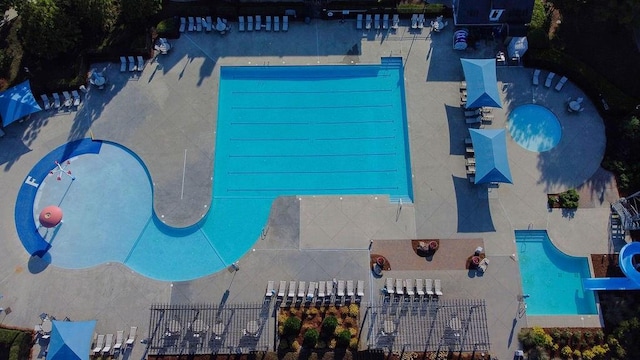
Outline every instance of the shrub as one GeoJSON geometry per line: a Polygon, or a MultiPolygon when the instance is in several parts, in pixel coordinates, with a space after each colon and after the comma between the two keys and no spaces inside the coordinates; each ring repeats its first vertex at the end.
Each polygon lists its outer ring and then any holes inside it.
{"type": "Polygon", "coordinates": [[[595,354],[591,350],[587,349],[582,352],[582,358],[585,360],[592,360],[595,358],[595,354]]]}
{"type": "Polygon", "coordinates": [[[539,327],[534,327],[531,329],[524,329],[519,333],[518,338],[525,348],[529,349],[537,346],[542,347],[550,348],[553,344],[553,340],[551,336],[545,333],[543,329],[539,327]]]}
{"type": "Polygon", "coordinates": [[[356,304],[351,304],[349,307],[349,316],[356,318],[358,317],[359,313],[359,306],[356,304]]]}
{"type": "Polygon", "coordinates": [[[326,334],[333,334],[338,324],[338,323],[337,319],[333,316],[328,316],[323,320],[322,325],[322,332],[326,334]]]}
{"type": "Polygon", "coordinates": [[[564,346],[561,350],[561,355],[565,358],[569,358],[571,357],[573,353],[572,349],[568,346],[564,346]]]}
{"type": "Polygon", "coordinates": [[[356,338],[352,338],[350,341],[349,346],[351,349],[356,350],[357,350],[358,346],[358,339],[356,338]]]}
{"type": "Polygon", "coordinates": [[[604,341],[605,335],[603,331],[601,330],[597,330],[594,336],[596,342],[601,343],[604,341]]]}
{"type": "Polygon", "coordinates": [[[580,332],[578,331],[574,331],[576,332],[573,332],[571,337],[573,342],[575,343],[579,343],[582,337],[580,332]]]}
{"type": "Polygon", "coordinates": [[[294,336],[298,334],[301,328],[301,321],[299,318],[295,317],[289,317],[285,322],[284,324],[283,335],[290,335],[294,336]]]}
{"type": "Polygon", "coordinates": [[[577,349],[573,351],[573,357],[578,358],[580,358],[582,355],[581,351],[577,349]]]}
{"type": "Polygon", "coordinates": [[[570,189],[560,194],[559,193],[559,198],[560,206],[564,208],[573,209],[577,209],[578,207],[579,195],[575,189],[570,189]]]}
{"type": "Polygon", "coordinates": [[[315,347],[317,343],[319,338],[319,334],[317,330],[315,329],[309,329],[304,333],[303,347],[308,348],[313,348],[315,347]]]}
{"type": "Polygon", "coordinates": [[[300,344],[296,341],[294,341],[291,345],[291,349],[296,352],[298,352],[300,349],[300,344]]]}
{"type": "Polygon", "coordinates": [[[347,330],[341,332],[337,335],[336,342],[336,346],[345,348],[349,346],[351,338],[351,333],[347,330]]]}
{"type": "Polygon", "coordinates": [[[609,349],[608,345],[604,344],[606,345],[598,345],[594,346],[591,350],[597,358],[601,358],[605,356],[603,355],[606,355],[609,350],[609,349]]]}

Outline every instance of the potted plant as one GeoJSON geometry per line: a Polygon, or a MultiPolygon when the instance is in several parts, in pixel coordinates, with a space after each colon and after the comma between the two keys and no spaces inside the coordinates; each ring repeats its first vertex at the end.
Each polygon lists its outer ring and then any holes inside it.
{"type": "Polygon", "coordinates": [[[439,245],[437,241],[433,241],[433,240],[429,242],[428,247],[429,251],[431,254],[435,253],[438,249],[439,245]]]}

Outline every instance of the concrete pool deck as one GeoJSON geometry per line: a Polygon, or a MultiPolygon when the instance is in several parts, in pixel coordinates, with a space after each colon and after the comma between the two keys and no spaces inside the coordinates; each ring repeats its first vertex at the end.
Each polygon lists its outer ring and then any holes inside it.
{"type": "MultiPolygon", "coordinates": [[[[459,57],[494,57],[497,44],[481,42],[479,49],[456,53],[451,46],[452,27],[433,34],[426,28],[414,36],[405,19],[395,35],[363,35],[351,20],[344,23],[315,20],[308,24],[292,22],[288,33],[240,33],[235,30],[225,36],[202,33],[184,33],[169,54],[147,64],[143,73],[120,73],[118,64],[95,64],[105,71],[110,84],[105,90],[91,89],[79,111],[37,114],[30,119],[10,125],[0,143],[0,164],[3,170],[0,218],[2,264],[0,268],[0,306],[12,312],[0,314],[0,323],[32,329],[42,311],[63,319],[98,319],[97,332],[103,334],[138,326],[138,339],[148,337],[150,304],[164,303],[260,302],[268,280],[322,280],[335,278],[368,280],[365,302],[377,301],[384,280],[370,277],[368,248],[370,239],[482,238],[491,263],[484,277],[470,277],[466,270],[388,271],[384,277],[405,278],[429,277],[443,279],[444,298],[486,299],[491,352],[500,359],[512,357],[517,345],[517,333],[522,326],[594,326],[601,323],[598,317],[517,318],[520,281],[513,230],[520,229],[547,229],[556,246],[571,255],[608,252],[609,201],[616,200],[615,184],[598,169],[605,150],[604,124],[588,98],[583,113],[570,115],[564,108],[567,96],[585,96],[570,80],[560,92],[531,84],[532,68],[499,67],[497,73],[504,108],[494,110],[495,120],[489,128],[503,128],[507,113],[518,105],[535,102],[556,112],[563,127],[563,138],[555,149],[544,153],[528,152],[506,137],[514,184],[492,188],[470,185],[466,178],[463,139],[469,135],[459,105],[458,81],[463,80],[459,57]],[[199,220],[207,211],[211,193],[219,71],[223,65],[250,65],[379,63],[382,56],[401,56],[405,64],[406,105],[409,127],[414,194],[414,204],[391,204],[385,196],[280,198],[275,201],[263,238],[241,259],[239,272],[223,271],[201,279],[173,284],[146,279],[120,264],[107,264],[81,271],[49,267],[26,253],[15,232],[14,208],[17,191],[31,167],[50,150],[70,140],[91,136],[117,142],[136,152],[146,164],[154,182],[154,210],[169,225],[186,226],[199,220]],[[593,206],[568,213],[547,210],[546,195],[586,184],[594,198],[593,206]]],[[[144,345],[136,343],[131,357],[143,357],[144,345]]]]}

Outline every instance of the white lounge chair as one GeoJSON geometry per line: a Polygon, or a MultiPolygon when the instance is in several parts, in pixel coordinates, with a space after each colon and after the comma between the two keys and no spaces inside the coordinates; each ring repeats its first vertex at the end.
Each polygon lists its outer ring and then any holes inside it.
{"type": "Polygon", "coordinates": [[[425,295],[424,286],[424,280],[422,279],[416,279],[416,294],[419,296],[423,296],[425,295]]]}
{"type": "Polygon", "coordinates": [[[382,29],[387,30],[389,27],[389,14],[383,14],[382,27],[382,29]]]}
{"type": "Polygon", "coordinates": [[[184,32],[186,27],[186,18],[182,17],[180,19],[180,23],[179,32],[184,32]]]}
{"type": "Polygon", "coordinates": [[[551,72],[550,72],[547,77],[545,83],[545,87],[549,88],[550,86],[551,88],[552,81],[555,76],[555,73],[551,72]]]}
{"type": "Polygon", "coordinates": [[[130,72],[136,71],[137,67],[135,63],[134,57],[132,56],[128,56],[128,68],[130,72]]]}
{"type": "Polygon", "coordinates": [[[136,339],[137,333],[137,328],[136,326],[132,326],[130,329],[130,332],[126,341],[126,346],[132,346],[134,343],[136,339]]]}
{"type": "Polygon", "coordinates": [[[110,354],[112,349],[113,341],[113,334],[107,334],[105,338],[105,345],[102,349],[101,353],[104,355],[106,354],[110,354]]]}
{"type": "Polygon", "coordinates": [[[195,18],[196,22],[196,30],[197,32],[201,32],[202,30],[202,18],[199,16],[195,18]]]}
{"type": "Polygon", "coordinates": [[[411,28],[413,29],[417,29],[418,27],[418,16],[417,14],[413,14],[411,20],[411,28]]]}
{"type": "Polygon", "coordinates": [[[430,296],[434,295],[433,286],[433,280],[431,279],[425,279],[425,286],[426,294],[430,296]]]}
{"type": "Polygon", "coordinates": [[[388,294],[394,294],[395,292],[394,283],[394,279],[392,278],[387,278],[386,280],[386,284],[385,289],[388,294]]]}
{"type": "Polygon", "coordinates": [[[125,72],[127,68],[127,62],[125,57],[123,56],[121,56],[120,59],[121,65],[120,70],[121,72],[125,72]]]}
{"type": "Polygon", "coordinates": [[[333,281],[326,281],[326,297],[329,298],[334,295],[334,285],[333,281]]]}
{"type": "Polygon", "coordinates": [[[490,262],[488,258],[485,258],[481,260],[477,267],[477,270],[482,273],[483,273],[487,270],[489,263],[490,262]]]}
{"type": "Polygon", "coordinates": [[[275,292],[274,285],[274,281],[268,281],[268,283],[265,294],[266,297],[271,297],[275,292]]]}
{"type": "Polygon", "coordinates": [[[362,280],[358,280],[357,283],[357,288],[356,292],[358,297],[360,298],[364,297],[364,281],[362,280]]]}
{"type": "Polygon", "coordinates": [[[205,20],[205,29],[208,33],[209,32],[212,30],[212,18],[211,16],[207,16],[205,20]]]}
{"type": "Polygon", "coordinates": [[[315,294],[318,286],[317,282],[310,282],[309,285],[309,287],[307,291],[306,300],[309,302],[313,301],[314,297],[315,299],[315,294]]]}
{"type": "Polygon", "coordinates": [[[539,69],[535,69],[533,75],[532,80],[532,84],[536,86],[540,85],[539,84],[539,78],[541,71],[539,69]]]}
{"type": "Polygon", "coordinates": [[[404,281],[401,279],[396,279],[396,285],[395,283],[396,290],[396,294],[400,295],[404,295],[404,281]]]}
{"type": "Polygon", "coordinates": [[[558,83],[556,84],[555,89],[557,91],[561,91],[564,85],[567,81],[568,80],[567,77],[563,76],[562,76],[558,83]]]}
{"type": "Polygon", "coordinates": [[[283,15],[282,30],[284,32],[288,31],[289,23],[289,18],[286,14],[284,17],[283,15]]]}
{"type": "Polygon", "coordinates": [[[189,32],[193,32],[195,30],[195,26],[194,19],[193,17],[188,17],[188,30],[189,32]]]}
{"type": "Polygon", "coordinates": [[[244,16],[239,16],[238,18],[239,26],[239,30],[240,32],[244,32],[245,30],[245,20],[244,16]]]}
{"type": "Polygon", "coordinates": [[[305,296],[306,282],[304,281],[299,281],[298,285],[297,300],[302,300],[305,296]]]}
{"type": "Polygon", "coordinates": [[[405,280],[406,294],[409,296],[414,296],[415,294],[415,290],[414,292],[415,286],[414,288],[414,283],[413,279],[407,279],[405,280]]]}
{"type": "Polygon", "coordinates": [[[115,345],[113,346],[113,350],[116,351],[120,351],[122,347],[124,339],[124,331],[117,331],[115,345]]]}
{"type": "Polygon", "coordinates": [[[45,110],[49,110],[51,107],[51,103],[50,105],[49,99],[46,94],[41,94],[41,98],[43,102],[43,105],[45,110]]]}
{"type": "Polygon", "coordinates": [[[443,294],[442,290],[441,281],[440,279],[435,279],[434,282],[434,292],[436,296],[442,296],[443,294]]]}
{"type": "Polygon", "coordinates": [[[377,31],[378,30],[381,28],[380,21],[380,14],[375,14],[374,17],[374,27],[377,31]]]}
{"type": "Polygon", "coordinates": [[[481,111],[480,109],[477,109],[473,110],[466,110],[464,111],[465,117],[476,117],[481,115],[481,111]]]}
{"type": "Polygon", "coordinates": [[[96,341],[95,346],[92,351],[94,355],[96,355],[100,353],[104,347],[105,334],[101,334],[97,336],[97,340],[96,341]]]}
{"type": "Polygon", "coordinates": [[[422,29],[424,28],[424,24],[425,20],[424,14],[419,14],[418,17],[417,21],[417,25],[418,29],[422,29]]]}
{"type": "Polygon", "coordinates": [[[145,64],[144,58],[141,56],[137,56],[137,69],[140,73],[141,72],[144,70],[145,64]]]}
{"type": "Polygon", "coordinates": [[[61,107],[61,103],[59,94],[58,93],[54,93],[52,94],[53,100],[53,108],[58,109],[61,107]]]}
{"type": "Polygon", "coordinates": [[[392,19],[392,23],[391,27],[394,29],[398,29],[399,27],[399,16],[398,14],[394,14],[392,19]]]}
{"type": "Polygon", "coordinates": [[[372,16],[369,14],[366,15],[365,28],[366,30],[370,30],[372,26],[372,16]]]}
{"type": "Polygon", "coordinates": [[[278,298],[282,298],[285,296],[286,292],[286,281],[280,281],[279,285],[278,294],[277,293],[278,298]]]}
{"type": "Polygon", "coordinates": [[[356,25],[356,29],[358,30],[362,30],[363,26],[363,15],[361,14],[357,14],[356,25]]]}
{"type": "Polygon", "coordinates": [[[326,281],[319,281],[318,289],[318,293],[317,294],[318,298],[324,298],[326,294],[326,290],[325,292],[326,286],[326,281]]]}
{"type": "Polygon", "coordinates": [[[279,16],[275,16],[274,19],[274,29],[272,29],[276,32],[280,31],[280,20],[279,16]]]}
{"type": "Polygon", "coordinates": [[[291,299],[295,298],[296,292],[297,281],[290,281],[289,283],[288,298],[292,298],[291,299]]]}
{"type": "Polygon", "coordinates": [[[254,26],[253,20],[253,16],[248,16],[247,19],[247,31],[253,31],[253,24],[254,26]]]}
{"type": "Polygon", "coordinates": [[[272,25],[272,16],[266,16],[265,30],[267,31],[271,31],[272,25]]]}
{"type": "Polygon", "coordinates": [[[336,295],[339,297],[344,297],[345,295],[345,281],[343,280],[338,280],[337,285],[336,295]]]}
{"type": "Polygon", "coordinates": [[[72,92],[73,102],[73,106],[77,107],[78,106],[80,105],[81,101],[80,95],[79,94],[77,90],[73,90],[72,92]]]}
{"type": "Polygon", "coordinates": [[[262,26],[261,15],[256,15],[255,18],[255,31],[260,31],[262,26]]]}
{"type": "Polygon", "coordinates": [[[354,288],[354,284],[353,280],[349,280],[346,282],[346,286],[347,290],[346,294],[348,297],[352,297],[355,295],[354,288]]]}

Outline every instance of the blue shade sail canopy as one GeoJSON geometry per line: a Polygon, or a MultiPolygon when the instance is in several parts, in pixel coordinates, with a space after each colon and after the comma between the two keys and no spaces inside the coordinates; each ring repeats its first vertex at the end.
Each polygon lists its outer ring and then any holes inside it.
{"type": "Polygon", "coordinates": [[[496,63],[496,59],[461,59],[464,74],[467,85],[467,99],[466,108],[493,107],[501,108],[502,105],[497,86],[496,63]]]}
{"type": "Polygon", "coordinates": [[[2,117],[2,124],[5,126],[30,114],[41,111],[42,109],[31,92],[30,84],[28,80],[4,91],[0,93],[0,114],[2,117]]]}
{"type": "Polygon", "coordinates": [[[89,360],[92,340],[96,323],[96,320],[86,321],[60,321],[52,320],[52,331],[46,360],[89,360]]]}
{"type": "Polygon", "coordinates": [[[513,183],[509,165],[506,147],[506,134],[504,129],[469,129],[471,135],[476,161],[476,166],[475,183],[478,184],[494,182],[513,183]]]}

